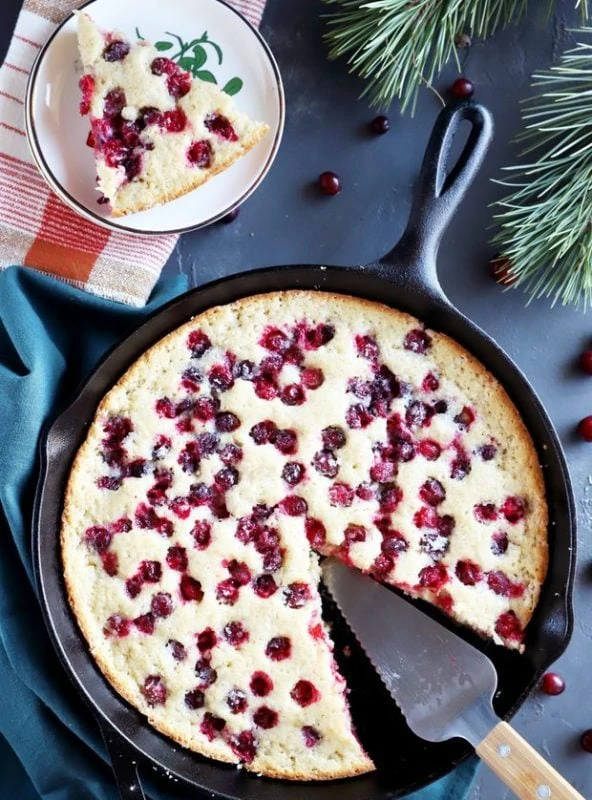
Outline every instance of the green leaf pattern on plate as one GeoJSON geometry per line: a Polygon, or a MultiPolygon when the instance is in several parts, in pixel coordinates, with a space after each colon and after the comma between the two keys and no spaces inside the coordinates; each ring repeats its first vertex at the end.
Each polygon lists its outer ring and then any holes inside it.
{"type": "MultiPolygon", "coordinates": [[[[177,34],[165,31],[165,35],[174,41],[162,39],[155,43],[156,48],[160,53],[176,49],[176,51],[168,57],[177,62],[182,69],[191,73],[193,77],[213,84],[218,84],[216,76],[210,69],[204,69],[208,62],[217,62],[216,66],[221,66],[223,62],[223,52],[221,47],[209,38],[208,32],[204,31],[201,37],[186,41],[177,34]]],[[[243,81],[240,77],[236,76],[229,79],[224,85],[222,90],[231,96],[238,94],[243,87],[243,81]]],[[[136,34],[138,39],[144,39],[136,26],[136,34]]]]}

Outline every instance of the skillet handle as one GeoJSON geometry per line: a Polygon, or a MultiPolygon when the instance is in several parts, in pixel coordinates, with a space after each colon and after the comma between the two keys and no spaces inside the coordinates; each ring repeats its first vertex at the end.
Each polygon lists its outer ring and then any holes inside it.
{"type": "Polygon", "coordinates": [[[141,784],[133,751],[122,737],[101,721],[97,721],[109,756],[119,794],[121,800],[147,800],[141,784]]]}
{"type": "Polygon", "coordinates": [[[378,263],[385,269],[396,268],[390,277],[401,280],[433,295],[445,299],[436,275],[436,256],[442,235],[479,169],[493,137],[493,121],[489,111],[482,106],[469,101],[465,101],[449,105],[440,112],[432,131],[416,186],[408,224],[398,244],[378,263]],[[456,163],[450,169],[448,164],[452,143],[463,120],[470,122],[472,128],[464,148],[456,163]]]}

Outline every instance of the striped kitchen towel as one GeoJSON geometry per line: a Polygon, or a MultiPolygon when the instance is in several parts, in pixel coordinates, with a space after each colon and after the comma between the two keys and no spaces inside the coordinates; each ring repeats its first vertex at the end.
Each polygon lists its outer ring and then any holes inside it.
{"type": "MultiPolygon", "coordinates": [[[[177,240],[175,235],[142,238],[101,228],[71,211],[49,188],[33,163],[24,132],[24,100],[27,81],[34,59],[56,25],[81,3],[77,0],[25,0],[7,55],[0,69],[0,269],[15,264],[23,264],[54,276],[97,295],[136,306],[144,305],[177,240]]],[[[266,0],[229,0],[252,24],[259,25],[266,0]]]]}

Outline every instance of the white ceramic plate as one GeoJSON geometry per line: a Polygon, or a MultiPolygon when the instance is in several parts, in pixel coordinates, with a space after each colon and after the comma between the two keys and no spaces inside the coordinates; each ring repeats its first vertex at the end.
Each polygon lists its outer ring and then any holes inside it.
{"type": "Polygon", "coordinates": [[[89,128],[88,117],[80,117],[78,81],[81,73],[76,40],[76,19],[71,15],[57,29],[41,51],[30,75],[26,100],[26,129],[33,155],[41,172],[54,191],[74,210],[97,223],[113,229],[140,234],[178,233],[207,225],[219,219],[245,200],[258,186],[273,163],[282,136],[285,110],[283,87],[275,59],[259,33],[236,11],[220,0],[91,0],[81,5],[103,29],[119,29],[133,42],[140,35],[155,44],[166,55],[178,60],[183,49],[185,58],[196,59],[182,65],[198,74],[208,71],[206,77],[233,93],[238,107],[255,119],[267,122],[271,129],[265,138],[243,158],[196,190],[167,204],[122,218],[111,219],[107,206],[97,204],[93,152],[85,144],[89,128]]]}

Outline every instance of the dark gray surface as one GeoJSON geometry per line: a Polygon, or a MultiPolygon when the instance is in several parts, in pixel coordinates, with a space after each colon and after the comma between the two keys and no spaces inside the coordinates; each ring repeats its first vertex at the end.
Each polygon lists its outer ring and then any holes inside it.
{"type": "MultiPolygon", "coordinates": [[[[358,96],[361,85],[346,74],[343,63],[328,64],[321,39],[323,6],[315,0],[269,0],[262,30],[278,60],[286,88],[287,114],[284,141],[272,170],[256,194],[245,205],[236,222],[183,236],[165,269],[167,274],[187,272],[193,285],[258,266],[320,262],[342,265],[370,262],[390,248],[400,234],[408,211],[411,187],[433,122],[440,106],[429,90],[422,91],[415,118],[401,117],[392,109],[392,130],[383,137],[368,137],[364,127],[374,114],[358,96]],[[311,185],[319,172],[330,169],[340,173],[344,191],[335,198],[319,197],[311,185]]],[[[592,411],[592,378],[580,375],[573,364],[583,346],[592,346],[592,316],[561,308],[550,309],[546,300],[525,307],[526,297],[519,291],[504,292],[488,277],[490,205],[503,191],[490,181],[518,152],[509,142],[519,126],[519,100],[529,95],[529,76],[535,69],[549,66],[570,39],[565,30],[578,22],[573,0],[558,3],[558,15],[545,22],[545,2],[531,0],[532,11],[525,21],[485,43],[476,42],[465,57],[465,72],[476,84],[476,97],[493,111],[498,133],[484,168],[443,243],[439,263],[442,284],[453,302],[499,341],[521,367],[539,393],[564,442],[572,473],[580,518],[578,567],[575,596],[576,621],[572,643],[556,667],[568,682],[565,694],[552,699],[535,692],[515,719],[515,726],[588,798],[592,798],[592,756],[579,750],[580,732],[592,726],[592,540],[592,445],[577,442],[573,434],[574,424],[592,411]]],[[[493,775],[482,768],[470,800],[503,800],[511,796],[493,775]]],[[[2,0],[0,54],[5,48],[21,0],[2,0]]],[[[445,88],[457,73],[452,66],[438,79],[438,88],[445,88]]]]}

